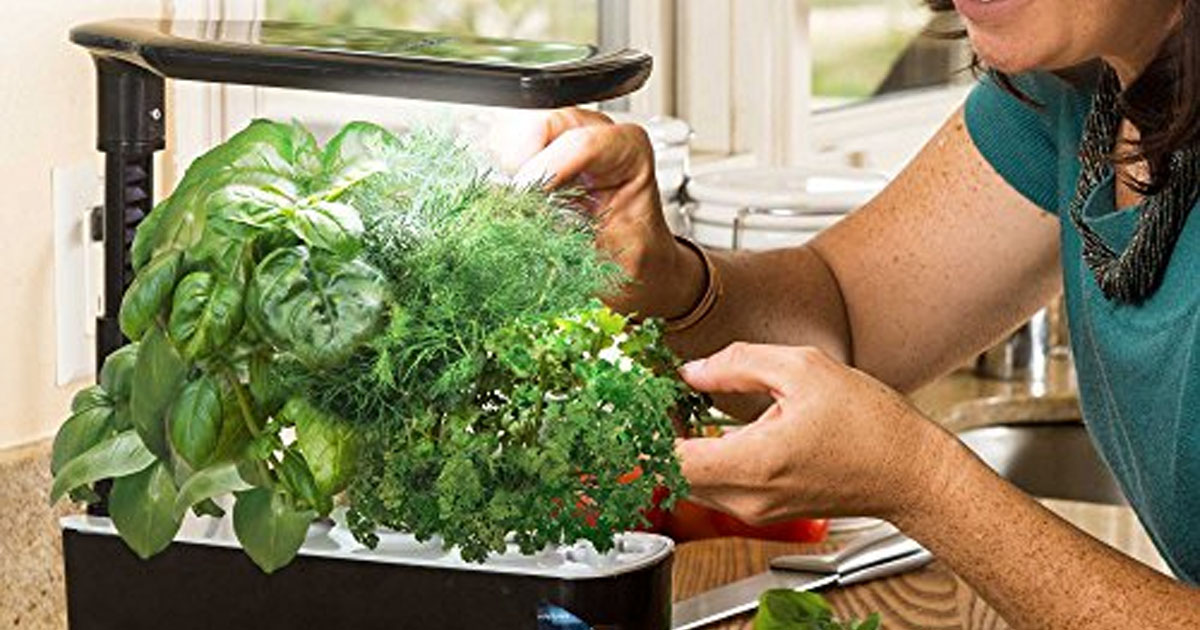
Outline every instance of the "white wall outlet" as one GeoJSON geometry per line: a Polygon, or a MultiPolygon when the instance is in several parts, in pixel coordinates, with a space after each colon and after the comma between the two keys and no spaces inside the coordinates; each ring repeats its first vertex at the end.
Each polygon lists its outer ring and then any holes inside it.
{"type": "Polygon", "coordinates": [[[56,336],[56,384],[62,386],[95,373],[95,319],[103,306],[103,244],[91,239],[90,218],[92,208],[103,203],[103,180],[95,160],[52,168],[52,182],[54,217],[54,260],[56,336]]]}

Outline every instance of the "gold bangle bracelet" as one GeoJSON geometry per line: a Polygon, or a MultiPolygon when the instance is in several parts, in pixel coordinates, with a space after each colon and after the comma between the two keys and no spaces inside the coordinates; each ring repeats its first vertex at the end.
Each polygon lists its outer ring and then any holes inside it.
{"type": "Polygon", "coordinates": [[[666,319],[665,325],[667,333],[676,333],[684,331],[697,325],[713,310],[722,293],[722,287],[717,268],[706,252],[698,245],[689,239],[675,235],[675,240],[694,252],[700,257],[705,271],[704,290],[701,296],[688,312],[678,317],[666,319]]]}

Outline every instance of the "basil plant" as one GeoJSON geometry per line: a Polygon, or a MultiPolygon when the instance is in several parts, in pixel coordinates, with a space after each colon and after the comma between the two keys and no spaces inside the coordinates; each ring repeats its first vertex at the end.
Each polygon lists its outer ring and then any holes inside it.
{"type": "Polygon", "coordinates": [[[131,252],[136,276],[121,302],[119,326],[131,342],[106,358],[98,383],[79,392],[53,444],[51,499],[97,500],[91,485],[102,479],[113,478],[107,509],[123,540],[144,559],[169,545],[188,509],[207,515],[223,514],[212,498],[234,492],[233,521],[237,537],[253,560],[268,572],[290,561],[314,518],[330,513],[333,496],[347,487],[355,451],[354,433],[346,423],[289,394],[273,368],[283,354],[314,371],[336,366],[375,332],[382,322],[385,287],[378,271],[361,257],[362,220],[356,210],[338,200],[348,187],[389,167],[379,144],[395,140],[385,130],[366,124],[350,124],[321,150],[312,136],[300,126],[257,121],[229,141],[194,162],[173,194],[156,207],[138,228],[131,252]],[[293,426],[296,439],[285,446],[280,431],[293,426]]]}

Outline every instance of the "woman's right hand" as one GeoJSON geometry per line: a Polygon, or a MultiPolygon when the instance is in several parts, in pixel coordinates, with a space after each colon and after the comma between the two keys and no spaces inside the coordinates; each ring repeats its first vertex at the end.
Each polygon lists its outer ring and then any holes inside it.
{"type": "Polygon", "coordinates": [[[544,112],[522,112],[498,124],[491,140],[504,169],[515,172],[514,182],[525,184],[543,183],[549,189],[567,186],[579,186],[590,195],[587,204],[597,221],[597,246],[608,254],[625,270],[630,280],[619,295],[609,296],[605,300],[618,311],[656,317],[677,317],[686,313],[699,298],[704,271],[699,257],[675,241],[665,221],[655,178],[653,148],[643,128],[633,124],[616,124],[599,112],[571,108],[544,112]]]}

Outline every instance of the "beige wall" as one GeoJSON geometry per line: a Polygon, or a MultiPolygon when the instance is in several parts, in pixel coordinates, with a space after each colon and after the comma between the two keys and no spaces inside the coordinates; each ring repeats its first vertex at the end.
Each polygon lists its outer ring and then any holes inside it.
{"type": "Polygon", "coordinates": [[[94,78],[88,54],[66,41],[68,27],[79,22],[115,16],[159,17],[163,0],[106,0],[102,2],[67,0],[5,0],[0,29],[0,290],[0,449],[50,436],[62,420],[72,392],[84,383],[62,388],[55,386],[55,349],[51,174],[53,166],[75,164],[95,156],[94,78]]]}

